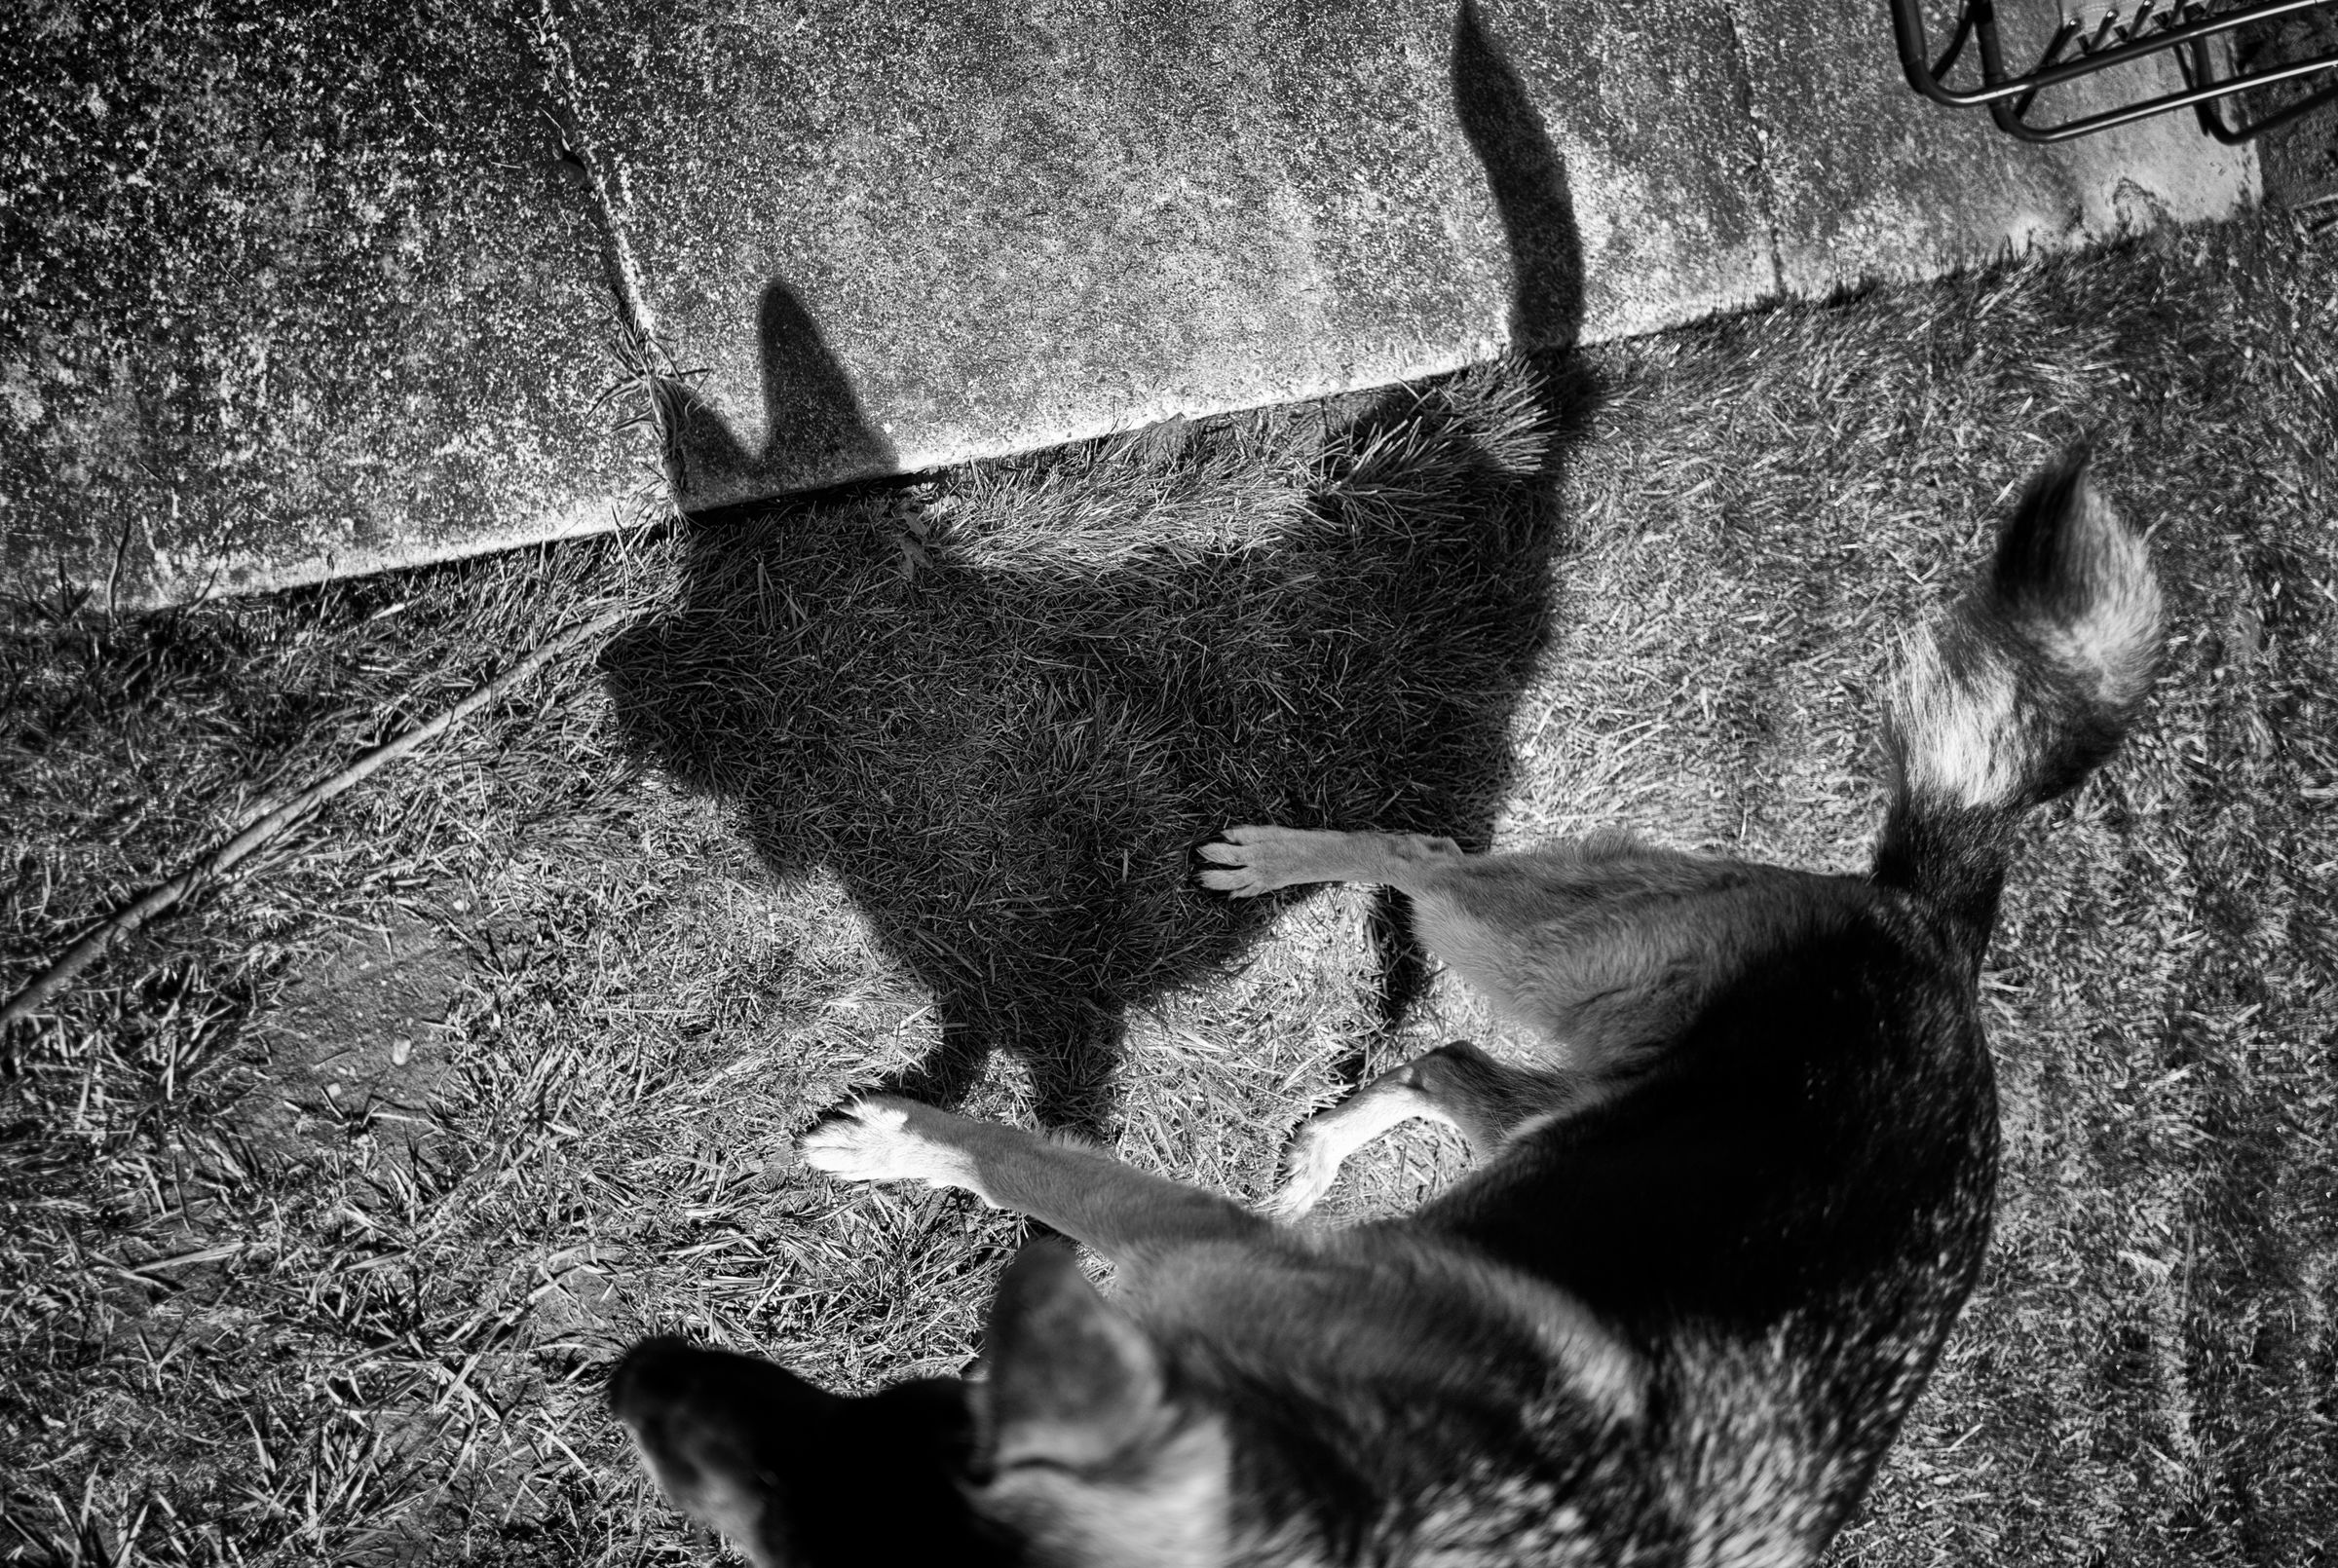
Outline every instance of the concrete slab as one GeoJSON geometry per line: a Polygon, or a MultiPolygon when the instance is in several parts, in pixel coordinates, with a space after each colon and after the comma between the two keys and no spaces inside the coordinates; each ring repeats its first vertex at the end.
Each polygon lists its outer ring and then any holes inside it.
{"type": "Polygon", "coordinates": [[[22,132],[0,164],[0,236],[19,273],[0,304],[0,587],[35,593],[63,576],[132,604],[302,580],[605,526],[644,454],[607,433],[612,307],[601,256],[684,378],[681,498],[693,509],[1441,371],[1521,345],[1643,332],[1779,294],[1937,273],[2018,243],[2074,244],[2148,223],[2220,215],[2252,199],[2254,167],[2173,119],[2052,150],[2021,147],[1905,90],[1876,0],[1653,0],[1597,8],[1551,0],[1348,0],[1298,9],[1235,0],[975,7],[865,0],[495,0],[483,8],[150,8],[43,0],[0,18],[12,69],[0,104],[22,132]],[[591,176],[564,184],[552,125],[587,151],[591,176]]]}
{"type": "Polygon", "coordinates": [[[606,348],[614,319],[585,208],[560,182],[525,12],[396,0],[383,7],[162,6],[40,0],[5,9],[0,114],[13,131],[0,160],[0,248],[10,259],[0,317],[0,588],[34,596],[70,580],[130,606],[313,579],[599,528],[637,466],[592,404],[612,377],[606,348]]]}
{"type": "Polygon", "coordinates": [[[895,0],[837,0],[811,13],[779,0],[719,0],[687,28],[660,28],[656,0],[604,0],[579,9],[572,30],[590,135],[624,170],[624,223],[668,348],[693,368],[737,447],[704,425],[690,467],[692,505],[1075,437],[1178,416],[1345,391],[1482,360],[1509,340],[1570,338],[1586,312],[1573,280],[1589,271],[1596,332],[1640,332],[1760,297],[1770,284],[1762,220],[1746,194],[1756,152],[1713,0],[1659,0],[1627,22],[1562,6],[1526,52],[1462,43],[1446,0],[1291,9],[1231,0],[907,15],[895,0]],[[1557,266],[1565,298],[1514,303],[1506,225],[1566,220],[1568,184],[1592,220],[1557,266]],[[1503,206],[1474,142],[1485,142],[1515,189],[1503,206]]]}
{"type": "MultiPolygon", "coordinates": [[[[2254,155],[2204,136],[2191,114],[2168,115],[2048,148],[2022,143],[1996,131],[1985,110],[1945,110],[1910,93],[1889,48],[1891,33],[1882,4],[1829,0],[1803,7],[1760,6],[1733,0],[1753,89],[1749,108],[1764,145],[1782,290],[1810,297],[1857,281],[1933,277],[2019,248],[2062,249],[2153,227],[2219,218],[2259,197],[2254,155]],[[1874,47],[1844,48],[1864,27],[1874,47]]],[[[2058,120],[2145,98],[2178,86],[2171,56],[2059,88],[2046,105],[2058,120]]],[[[2032,59],[2050,38],[2060,10],[2054,0],[1999,0],[1998,13],[2012,58],[2032,59]]]]}
{"type": "MultiPolygon", "coordinates": [[[[2223,215],[2255,196],[2253,164],[2172,118],[2059,148],[2034,149],[1915,96],[1899,77],[1886,12],[1870,0],[1767,7],[1737,0],[1656,0],[1625,9],[1530,0],[1270,9],[1239,0],[902,18],[898,4],[831,0],[812,14],[775,0],[718,0],[695,28],[653,32],[649,0],[602,0],[576,18],[587,122],[627,180],[619,221],[636,240],[644,294],[680,361],[701,371],[676,480],[687,507],[709,507],[810,485],[1433,373],[1505,347],[1648,331],[1781,293],[1824,294],[1851,282],[1933,275],[2022,245],[2072,245],[2150,225],[2223,215]]],[[[2008,0],[2009,13],[2054,14],[2054,0],[2008,0]]]]}
{"type": "Polygon", "coordinates": [[[1773,283],[1764,220],[1752,196],[1757,150],[1717,0],[1659,0],[1619,20],[1610,8],[1554,7],[1509,45],[1457,20],[1448,0],[1284,9],[1232,0],[907,14],[897,0],[835,0],[811,12],[782,0],[726,0],[687,28],[658,26],[659,0],[603,0],[579,8],[572,32],[589,133],[625,172],[621,223],[631,238],[661,334],[737,439],[736,450],[701,424],[687,501],[700,506],[892,467],[912,468],[1207,411],[1301,398],[1456,367],[1514,342],[1645,331],[1759,298],[1773,283]],[[1513,300],[1514,229],[1552,278],[1513,300]],[[849,388],[854,406],[816,417],[819,387],[849,388]]]}

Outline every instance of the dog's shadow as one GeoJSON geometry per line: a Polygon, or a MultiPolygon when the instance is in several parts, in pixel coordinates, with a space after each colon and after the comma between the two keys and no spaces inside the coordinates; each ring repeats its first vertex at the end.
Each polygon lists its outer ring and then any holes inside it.
{"type": "MultiPolygon", "coordinates": [[[[623,633],[603,658],[624,739],[687,784],[718,794],[776,876],[832,873],[886,948],[931,990],[944,1043],[892,1087],[923,1100],[955,1101],[1001,1047],[1027,1062],[1044,1122],[1093,1128],[1105,1122],[1125,1009],[1237,955],[1268,911],[1194,891],[1190,850],[1223,824],[1251,820],[1438,832],[1482,848],[1509,770],[1508,724],[1549,627],[1556,462],[1589,408],[1586,386],[1565,358],[1537,375],[1510,362],[1386,395],[1344,423],[1264,416],[1101,441],[1034,462],[971,471],[932,490],[892,486],[691,526],[679,604],[623,633]]],[[[1461,125],[1486,166],[1517,260],[1517,333],[1545,344],[1569,342],[1580,317],[1580,268],[1563,169],[1518,80],[1466,7],[1454,30],[1453,79],[1461,125]]],[[[811,426],[826,441],[879,448],[807,314],[774,282],[763,312],[768,406],[821,403],[811,426]]],[[[692,393],[669,385],[667,424],[724,462],[753,463],[692,393]]],[[[1399,921],[1382,913],[1389,1010],[1400,1009],[1419,978],[1399,921]]]]}

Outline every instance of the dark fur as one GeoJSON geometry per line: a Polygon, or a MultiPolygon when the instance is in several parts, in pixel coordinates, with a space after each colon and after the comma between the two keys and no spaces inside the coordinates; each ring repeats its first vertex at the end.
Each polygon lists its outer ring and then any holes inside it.
{"type": "Polygon", "coordinates": [[[902,1101],[864,1101],[806,1141],[810,1159],[842,1175],[959,1185],[1040,1218],[1121,1262],[1121,1295],[1107,1305],[1060,1252],[1035,1249],[1014,1264],[994,1310],[987,1384],[925,1383],[843,1401],[765,1363],[653,1340],[617,1368],[611,1399],[672,1496],[729,1530],[763,1562],[1799,1564],[1813,1561],[1851,1512],[1924,1381],[1982,1262],[1997,1164],[1996,1098],[1973,986],[2019,811],[2072,785],[2110,751],[2140,701],[2158,620],[2147,563],[2070,460],[2032,486],[1980,587],[1911,659],[1892,732],[1899,777],[1872,876],[1847,878],[1675,854],[1615,838],[1476,859],[1436,839],[1239,828],[1206,850],[1205,883],[1241,896],[1327,878],[1380,881],[1410,894],[1423,943],[1543,1041],[1525,1064],[1455,1043],[1398,1069],[1303,1132],[1294,1160],[1294,1207],[1325,1183],[1344,1147],[1410,1114],[1459,1125],[1485,1164],[1413,1215],[1332,1234],[1301,1231],[1075,1147],[902,1101]]]}

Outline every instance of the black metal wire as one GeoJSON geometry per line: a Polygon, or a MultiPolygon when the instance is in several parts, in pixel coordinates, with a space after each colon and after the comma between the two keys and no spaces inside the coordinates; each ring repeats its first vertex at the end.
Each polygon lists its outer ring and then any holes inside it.
{"type": "MultiPolygon", "coordinates": [[[[2338,4],[2338,0],[2267,0],[2183,20],[2191,7],[2178,0],[2168,10],[2173,23],[2139,38],[2131,29],[2148,24],[2158,7],[2149,3],[2138,11],[2126,40],[2097,51],[2083,46],[2075,59],[2061,57],[2080,30],[2076,22],[2064,20],[2031,68],[2018,74],[2007,69],[1993,0],[1964,0],[1950,44],[1935,62],[1931,57],[1920,0],[1889,0],[1903,73],[1916,92],[1949,107],[1986,107],[2001,130],[2026,142],[2061,141],[2184,107],[2196,107],[2204,131],[2228,145],[2245,141],[2338,99],[2338,84],[2250,124],[2228,124],[2218,101],[2244,90],[2338,68],[2338,49],[2311,59],[2252,72],[2219,73],[2207,53],[2207,40],[2244,25],[2338,4]],[[2184,89],[2053,125],[2034,125],[2028,118],[2042,91],[2172,50],[2186,82],[2184,89]],[[1944,80],[1969,43],[1978,44],[1980,82],[1978,88],[1950,88],[1944,80]]],[[[2105,37],[2117,19],[2113,14],[2095,35],[2105,37]]]]}

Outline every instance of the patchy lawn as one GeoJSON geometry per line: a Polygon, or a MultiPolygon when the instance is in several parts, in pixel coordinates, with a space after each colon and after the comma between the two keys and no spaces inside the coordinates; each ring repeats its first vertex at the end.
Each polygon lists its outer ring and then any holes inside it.
{"type": "MultiPolygon", "coordinates": [[[[0,1560],[171,1563],[686,1561],[709,1553],[648,1490],[598,1404],[600,1369],[637,1332],[678,1327],[852,1385],[962,1363],[1019,1224],[954,1196],[846,1192],[791,1168],[788,1140],[852,1086],[889,1079],[959,1094],[989,1113],[1098,1128],[1140,1165],[1258,1195],[1292,1124],[1368,1070],[1483,1023],[1362,891],[1229,910],[1184,888],[1187,846],[1230,815],[1429,827],[1500,843],[1620,824],[1673,843],[1844,870],[1861,865],[1877,807],[1873,722],[1891,639],[1956,591],[2009,489],[2054,446],[2095,431],[2105,488],[2153,534],[2174,627],[2161,691],[2135,742],[2097,781],[2036,818],[1983,984],[2001,1065],[2008,1154],[1998,1234],[1983,1285],[1839,1560],[1859,1564],[2312,1564],[2338,1549],[2338,239],[2278,216],[2114,251],[1746,317],[1543,366],[1559,426],[1547,484],[1521,482],[1515,383],[1485,371],[1414,396],[1229,420],[861,492],[723,527],[498,558],[116,623],[19,613],[0,649],[1,979],[11,990],[86,925],[231,830],[255,803],[443,708],[556,629],[617,606],[636,616],[600,659],[552,672],[467,730],[341,798],[238,877],[114,953],[0,1056],[0,1560]]],[[[1452,1174],[1455,1148],[1427,1130],[1392,1136],[1341,1182],[1336,1212],[1385,1213],[1452,1174]]]]}

